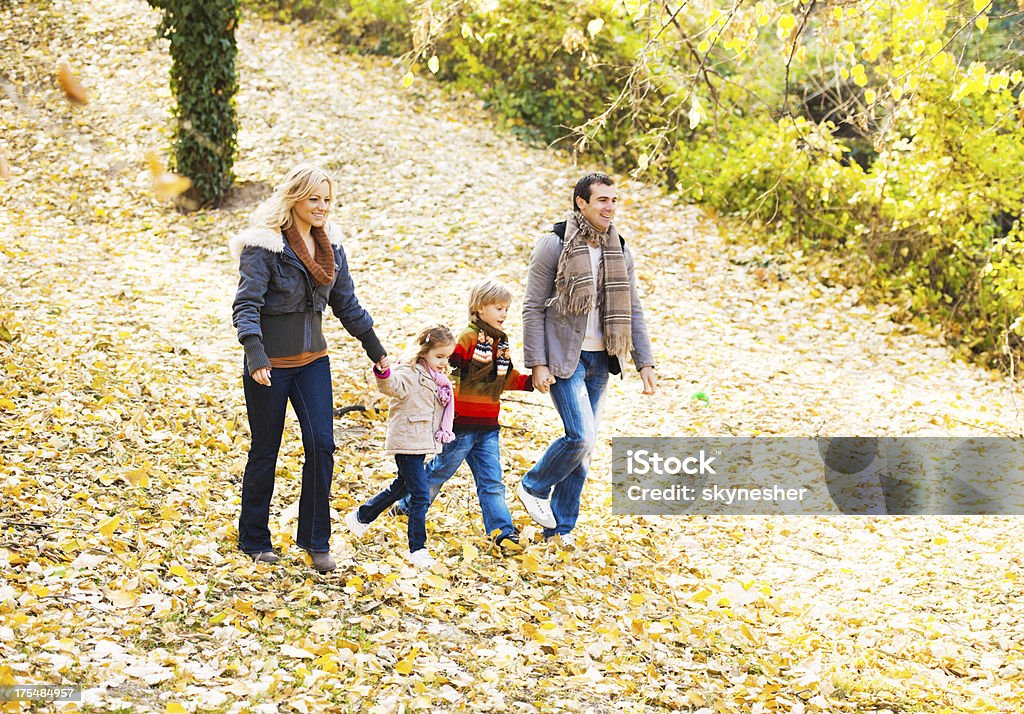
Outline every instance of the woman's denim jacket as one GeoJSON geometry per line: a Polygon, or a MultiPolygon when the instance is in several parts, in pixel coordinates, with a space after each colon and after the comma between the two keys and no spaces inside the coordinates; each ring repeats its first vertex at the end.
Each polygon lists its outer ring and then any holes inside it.
{"type": "Polygon", "coordinates": [[[320,350],[326,347],[319,329],[320,315],[328,305],[349,333],[358,338],[372,329],[373,319],[357,300],[339,230],[327,223],[327,234],[334,252],[335,278],[332,284],[316,285],[297,256],[287,244],[282,233],[268,228],[250,228],[235,236],[230,243],[231,253],[239,258],[239,282],[233,306],[233,321],[239,340],[246,348],[247,368],[250,373],[269,364],[268,356],[289,356],[275,353],[283,350],[292,354],[320,350]],[[264,318],[289,315],[296,315],[294,320],[266,320],[278,324],[298,321],[298,313],[304,316],[302,334],[296,339],[303,344],[292,345],[297,336],[289,335],[287,349],[278,344],[284,336],[265,334],[264,318]]]}

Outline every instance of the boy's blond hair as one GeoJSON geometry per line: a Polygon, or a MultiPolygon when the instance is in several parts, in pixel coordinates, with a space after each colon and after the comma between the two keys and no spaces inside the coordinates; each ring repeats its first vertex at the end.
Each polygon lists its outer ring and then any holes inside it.
{"type": "Polygon", "coordinates": [[[503,283],[491,277],[487,277],[476,283],[471,289],[468,308],[470,320],[477,318],[480,310],[486,306],[496,304],[511,304],[513,295],[511,289],[503,283]]]}

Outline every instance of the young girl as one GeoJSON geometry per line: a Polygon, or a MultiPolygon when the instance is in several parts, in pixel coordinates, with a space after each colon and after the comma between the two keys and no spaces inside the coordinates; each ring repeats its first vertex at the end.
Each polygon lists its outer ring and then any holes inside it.
{"type": "Polygon", "coordinates": [[[446,375],[448,359],[455,347],[455,340],[450,330],[441,324],[423,330],[416,338],[417,350],[413,357],[400,363],[392,370],[375,366],[374,371],[380,391],[393,398],[390,406],[385,448],[387,454],[395,454],[399,475],[389,486],[345,517],[345,523],[355,536],[362,536],[376,518],[393,504],[409,494],[408,523],[409,559],[416,566],[427,568],[435,562],[426,548],[425,518],[429,502],[428,485],[424,467],[425,455],[439,452],[439,445],[453,440],[454,401],[452,386],[446,375]]]}

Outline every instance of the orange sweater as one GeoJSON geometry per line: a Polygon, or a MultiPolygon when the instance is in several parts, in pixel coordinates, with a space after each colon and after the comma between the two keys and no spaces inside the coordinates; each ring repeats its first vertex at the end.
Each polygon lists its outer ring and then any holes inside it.
{"type": "Polygon", "coordinates": [[[532,375],[519,373],[512,364],[507,336],[501,331],[483,322],[469,324],[459,336],[456,346],[448,361],[452,365],[455,387],[455,408],[454,429],[458,431],[495,429],[499,427],[500,399],[501,393],[506,390],[533,391],[532,375]]]}

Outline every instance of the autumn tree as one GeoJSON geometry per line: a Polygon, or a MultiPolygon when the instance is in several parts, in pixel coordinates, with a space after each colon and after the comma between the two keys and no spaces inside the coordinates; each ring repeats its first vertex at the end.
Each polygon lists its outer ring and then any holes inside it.
{"type": "Polygon", "coordinates": [[[234,33],[239,13],[238,0],[148,0],[150,5],[163,11],[163,19],[158,32],[169,40],[172,63],[170,85],[176,99],[175,115],[177,122],[174,138],[173,162],[175,170],[191,179],[193,185],[182,197],[181,205],[192,208],[215,203],[230,186],[233,180],[232,168],[236,150],[237,123],[234,98],[238,88],[236,65],[237,45],[234,33]]]}

